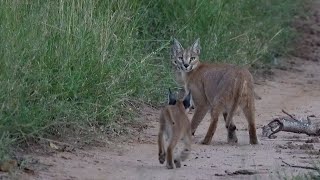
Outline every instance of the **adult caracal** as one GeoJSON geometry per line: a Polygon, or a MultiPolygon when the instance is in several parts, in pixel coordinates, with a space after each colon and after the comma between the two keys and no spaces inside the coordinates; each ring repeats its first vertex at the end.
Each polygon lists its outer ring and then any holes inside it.
{"type": "Polygon", "coordinates": [[[190,106],[190,94],[185,97],[184,100],[177,100],[169,89],[168,104],[161,112],[160,117],[160,127],[158,137],[159,161],[162,165],[166,161],[168,161],[166,165],[168,169],[173,169],[173,161],[177,169],[181,167],[181,161],[183,161],[189,156],[191,149],[192,138],[191,137],[191,128],[189,120],[187,116],[186,111],[190,106]],[[183,140],[184,148],[181,153],[177,155],[173,158],[174,151],[177,144],[180,140],[183,140]],[[165,147],[164,136],[165,136],[169,143],[166,151],[165,147]]]}
{"type": "Polygon", "coordinates": [[[192,99],[195,106],[195,112],[191,122],[191,131],[193,136],[198,126],[208,111],[211,113],[211,122],[202,144],[209,144],[211,141],[216,129],[219,115],[222,111],[225,121],[228,131],[228,142],[238,142],[235,130],[236,128],[232,119],[237,108],[240,106],[248,122],[249,128],[250,144],[258,144],[255,125],[255,109],[253,83],[253,78],[250,72],[246,68],[228,64],[218,64],[202,63],[199,61],[200,49],[200,40],[198,39],[188,48],[184,49],[178,41],[175,38],[172,48],[172,57],[174,65],[180,70],[182,78],[185,84],[185,91],[191,91],[192,99]]]}

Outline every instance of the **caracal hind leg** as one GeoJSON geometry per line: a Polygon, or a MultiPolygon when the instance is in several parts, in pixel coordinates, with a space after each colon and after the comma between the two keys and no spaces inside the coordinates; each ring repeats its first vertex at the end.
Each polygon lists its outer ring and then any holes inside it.
{"type": "Polygon", "coordinates": [[[174,159],[174,163],[176,168],[181,168],[181,159],[179,157],[174,159]]]}
{"type": "Polygon", "coordinates": [[[167,163],[166,165],[168,169],[172,169],[174,168],[173,165],[173,153],[174,149],[178,142],[179,138],[172,136],[174,137],[172,137],[167,149],[167,158],[166,156],[167,163]]]}
{"type": "Polygon", "coordinates": [[[226,125],[226,128],[228,132],[228,143],[237,143],[238,141],[238,139],[236,133],[236,129],[237,129],[234,123],[232,118],[233,118],[235,110],[230,110],[229,113],[224,112],[223,115],[226,125]]]}
{"type": "Polygon", "coordinates": [[[162,164],[165,162],[165,158],[166,154],[165,151],[164,140],[163,133],[159,133],[158,138],[158,146],[159,150],[158,151],[158,156],[160,164],[162,164]]]}
{"type": "Polygon", "coordinates": [[[191,150],[191,146],[192,142],[191,132],[189,130],[189,133],[188,131],[183,139],[184,147],[181,153],[180,157],[181,161],[183,161],[187,159],[190,154],[191,150]]]}
{"type": "MultiPolygon", "coordinates": [[[[163,123],[161,124],[160,125],[160,129],[158,135],[158,155],[159,161],[162,165],[165,161],[165,155],[166,157],[165,149],[164,138],[165,124],[163,123]]],[[[160,119],[160,121],[165,122],[163,116],[161,116],[160,119]]]]}
{"type": "Polygon", "coordinates": [[[208,111],[208,106],[206,105],[196,105],[195,110],[195,112],[192,118],[191,123],[191,134],[194,135],[197,128],[205,116],[208,111]]]}
{"type": "Polygon", "coordinates": [[[255,112],[254,101],[252,101],[254,100],[250,101],[242,108],[243,110],[243,112],[248,122],[249,136],[250,140],[250,144],[258,144],[258,139],[256,134],[255,119],[255,112]]]}
{"type": "Polygon", "coordinates": [[[206,145],[211,144],[209,143],[213,140],[212,139],[217,127],[218,118],[220,113],[220,108],[217,108],[220,106],[212,106],[215,107],[211,109],[211,122],[209,127],[207,131],[207,133],[204,139],[201,143],[206,145]]]}

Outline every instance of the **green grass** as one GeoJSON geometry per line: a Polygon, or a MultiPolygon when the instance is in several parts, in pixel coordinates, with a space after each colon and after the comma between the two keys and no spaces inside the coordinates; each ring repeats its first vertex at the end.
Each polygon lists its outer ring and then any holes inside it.
{"type": "Polygon", "coordinates": [[[202,59],[240,64],[248,64],[258,60],[269,61],[275,55],[284,53],[288,50],[287,46],[295,33],[289,26],[294,15],[301,13],[301,0],[240,0],[236,1],[226,0],[196,0],[188,1],[182,0],[170,1],[124,0],[120,1],[112,0],[94,0],[90,1],[80,0],[62,0],[58,1],[42,0],[14,1],[0,0],[0,133],[0,137],[21,140],[31,137],[57,135],[66,127],[73,125],[86,126],[105,125],[126,121],[133,112],[127,109],[129,101],[136,100],[152,103],[159,103],[165,99],[164,94],[167,88],[175,86],[170,67],[169,51],[171,38],[175,37],[182,41],[184,45],[190,45],[197,37],[201,37],[202,59]]]}
{"type": "Polygon", "coordinates": [[[1,136],[0,137],[0,164],[1,162],[2,161],[11,158],[9,157],[10,155],[10,148],[12,145],[14,141],[14,139],[10,138],[8,132],[3,132],[1,136]]]}
{"type": "MultiPolygon", "coordinates": [[[[307,180],[305,179],[312,180],[319,180],[320,178],[320,171],[319,169],[317,170],[312,170],[306,173],[307,172],[301,173],[297,174],[299,175],[288,174],[287,172],[287,174],[282,172],[279,172],[277,179],[290,180],[307,180]]],[[[319,162],[316,163],[316,164],[311,167],[318,168],[318,166],[319,162]]]]}

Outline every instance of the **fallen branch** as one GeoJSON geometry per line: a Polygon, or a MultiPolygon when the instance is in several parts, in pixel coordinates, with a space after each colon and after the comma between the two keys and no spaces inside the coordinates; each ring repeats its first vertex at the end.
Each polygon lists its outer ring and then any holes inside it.
{"type": "Polygon", "coordinates": [[[38,139],[50,142],[56,143],[62,145],[73,147],[71,146],[74,146],[68,143],[63,142],[50,139],[41,137],[37,137],[38,139]]]}
{"type": "Polygon", "coordinates": [[[282,161],[283,163],[290,167],[298,168],[307,169],[314,170],[318,171],[319,169],[320,168],[306,166],[294,165],[292,165],[288,163],[283,160],[282,161]]]}
{"type": "Polygon", "coordinates": [[[274,134],[275,134],[281,131],[288,132],[297,133],[301,133],[306,134],[310,136],[320,136],[320,127],[316,125],[311,123],[310,117],[315,117],[314,115],[310,116],[307,116],[307,119],[298,119],[284,110],[281,111],[288,116],[284,117],[277,118],[273,120],[268,124],[267,125],[262,127],[262,136],[264,136],[270,138],[275,138],[274,134]]]}
{"type": "MultiPolygon", "coordinates": [[[[91,157],[95,156],[94,154],[81,149],[71,144],[67,143],[54,140],[46,138],[44,138],[40,137],[39,139],[49,142],[49,146],[50,146],[50,142],[58,144],[63,147],[57,147],[59,148],[58,151],[74,153],[74,152],[83,154],[91,157]]],[[[99,156],[109,160],[110,158],[106,156],[101,155],[99,156]]]]}
{"type": "Polygon", "coordinates": [[[225,173],[226,174],[220,174],[216,173],[215,176],[228,176],[243,175],[250,175],[259,174],[259,172],[254,170],[253,170],[241,169],[243,170],[239,170],[232,172],[226,170],[225,173]]]}

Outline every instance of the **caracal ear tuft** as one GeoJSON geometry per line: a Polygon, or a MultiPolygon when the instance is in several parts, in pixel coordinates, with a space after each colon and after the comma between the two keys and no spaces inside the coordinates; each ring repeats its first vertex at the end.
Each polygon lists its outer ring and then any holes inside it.
{"type": "Polygon", "coordinates": [[[171,105],[175,105],[176,103],[176,97],[175,96],[171,91],[169,87],[168,100],[168,104],[171,105]]]}
{"type": "Polygon", "coordinates": [[[188,95],[184,98],[183,102],[185,109],[186,109],[190,108],[191,104],[191,91],[189,91],[188,95]]]}
{"type": "Polygon", "coordinates": [[[200,43],[200,38],[199,38],[193,43],[192,48],[192,50],[193,52],[198,54],[199,56],[200,52],[200,48],[201,50],[200,43]]]}
{"type": "Polygon", "coordinates": [[[177,56],[177,54],[183,51],[183,48],[179,41],[177,39],[173,38],[172,54],[173,57],[177,56]]]}

